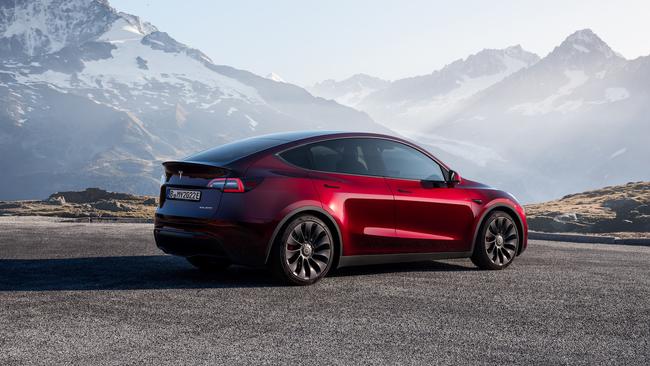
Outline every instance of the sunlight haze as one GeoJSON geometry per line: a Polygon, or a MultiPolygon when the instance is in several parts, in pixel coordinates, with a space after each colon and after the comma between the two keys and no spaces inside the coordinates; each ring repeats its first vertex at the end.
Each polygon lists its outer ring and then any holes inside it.
{"type": "Polygon", "coordinates": [[[143,1],[111,0],[110,4],[120,11],[136,14],[183,42],[204,52],[218,64],[225,64],[264,75],[274,72],[287,81],[301,85],[309,85],[325,79],[342,79],[357,73],[365,73],[390,80],[429,73],[453,61],[486,48],[503,48],[517,44],[543,57],[576,29],[590,28],[614,49],[628,59],[650,54],[650,44],[647,40],[650,28],[647,16],[650,12],[650,1],[513,1],[457,1],[452,3],[440,1],[325,1],[321,2],[280,0],[276,1],[241,1],[233,2],[188,0],[181,3],[169,0],[143,1]]]}

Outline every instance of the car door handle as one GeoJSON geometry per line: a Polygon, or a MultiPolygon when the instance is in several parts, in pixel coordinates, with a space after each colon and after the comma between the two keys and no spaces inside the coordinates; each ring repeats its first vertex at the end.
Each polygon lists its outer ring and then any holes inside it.
{"type": "Polygon", "coordinates": [[[400,193],[403,193],[408,194],[412,193],[412,191],[400,188],[399,188],[396,190],[400,193]]]}
{"type": "Polygon", "coordinates": [[[324,185],[325,188],[335,189],[339,189],[341,187],[339,186],[328,184],[327,183],[325,184],[324,185]]]}

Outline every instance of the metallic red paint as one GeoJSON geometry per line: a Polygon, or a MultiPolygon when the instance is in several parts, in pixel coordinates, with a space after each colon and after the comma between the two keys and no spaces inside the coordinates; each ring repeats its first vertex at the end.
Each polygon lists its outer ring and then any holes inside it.
{"type": "MultiPolygon", "coordinates": [[[[303,138],[283,140],[273,147],[220,166],[207,162],[182,161],[165,163],[167,168],[165,184],[161,188],[161,205],[156,212],[155,233],[157,244],[167,253],[183,255],[207,255],[224,256],[236,263],[251,265],[265,265],[275,237],[292,215],[308,212],[323,218],[337,238],[339,255],[344,257],[365,255],[446,253],[450,256],[470,256],[483,218],[493,210],[504,210],[513,216],[518,225],[522,240],[519,253],[527,247],[527,225],[523,208],[509,194],[463,178],[457,183],[448,182],[440,183],[382,177],[312,171],[291,165],[278,156],[279,152],[307,143],[338,138],[356,137],[388,139],[414,147],[434,159],[429,153],[407,141],[384,135],[356,133],[308,134],[303,138]],[[247,188],[247,181],[256,183],[242,192],[224,192],[207,186],[212,179],[239,178],[247,188]],[[172,187],[202,190],[203,197],[200,203],[165,199],[166,193],[172,187]],[[200,241],[207,245],[194,245],[200,241]],[[178,172],[184,169],[182,176],[178,172]]],[[[447,172],[449,168],[438,161],[447,172]]]]}
{"type": "Polygon", "coordinates": [[[310,172],[310,176],[316,189],[319,193],[322,208],[336,219],[342,233],[343,251],[342,255],[380,254],[390,252],[395,230],[394,223],[394,200],[391,192],[383,177],[360,176],[317,172],[310,172]],[[391,236],[375,235],[379,232],[390,232],[391,236]],[[376,230],[367,232],[366,228],[375,228],[376,230]]]}
{"type": "Polygon", "coordinates": [[[472,202],[467,192],[458,186],[438,185],[431,187],[425,187],[421,181],[386,178],[395,199],[395,224],[398,234],[395,246],[397,250],[416,253],[425,252],[462,252],[470,249],[469,242],[470,230],[474,220],[474,213],[472,209],[472,202]]]}

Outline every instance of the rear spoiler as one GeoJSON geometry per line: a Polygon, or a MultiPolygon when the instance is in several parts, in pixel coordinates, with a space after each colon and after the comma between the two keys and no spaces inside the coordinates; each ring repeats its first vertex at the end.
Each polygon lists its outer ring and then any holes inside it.
{"type": "Polygon", "coordinates": [[[183,161],[167,161],[162,164],[165,170],[166,179],[174,175],[180,175],[190,177],[211,179],[218,177],[227,177],[231,170],[219,166],[213,163],[207,162],[183,161]]]}

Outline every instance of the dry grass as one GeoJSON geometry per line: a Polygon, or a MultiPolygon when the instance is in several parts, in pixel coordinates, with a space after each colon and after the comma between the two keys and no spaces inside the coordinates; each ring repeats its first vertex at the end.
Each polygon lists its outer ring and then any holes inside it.
{"type": "Polygon", "coordinates": [[[0,201],[0,215],[9,216],[43,216],[73,218],[127,218],[150,219],[154,217],[157,201],[155,197],[133,195],[109,192],[94,189],[78,192],[64,192],[52,194],[48,200],[0,201]]]}
{"type": "MultiPolygon", "coordinates": [[[[606,187],[601,189],[576,194],[568,195],[558,200],[525,206],[531,229],[540,231],[559,232],[606,233],[621,237],[630,237],[629,233],[646,233],[650,232],[650,182],[634,182],[623,185],[606,187]]],[[[633,237],[648,236],[644,234],[634,234],[633,237]]]]}

